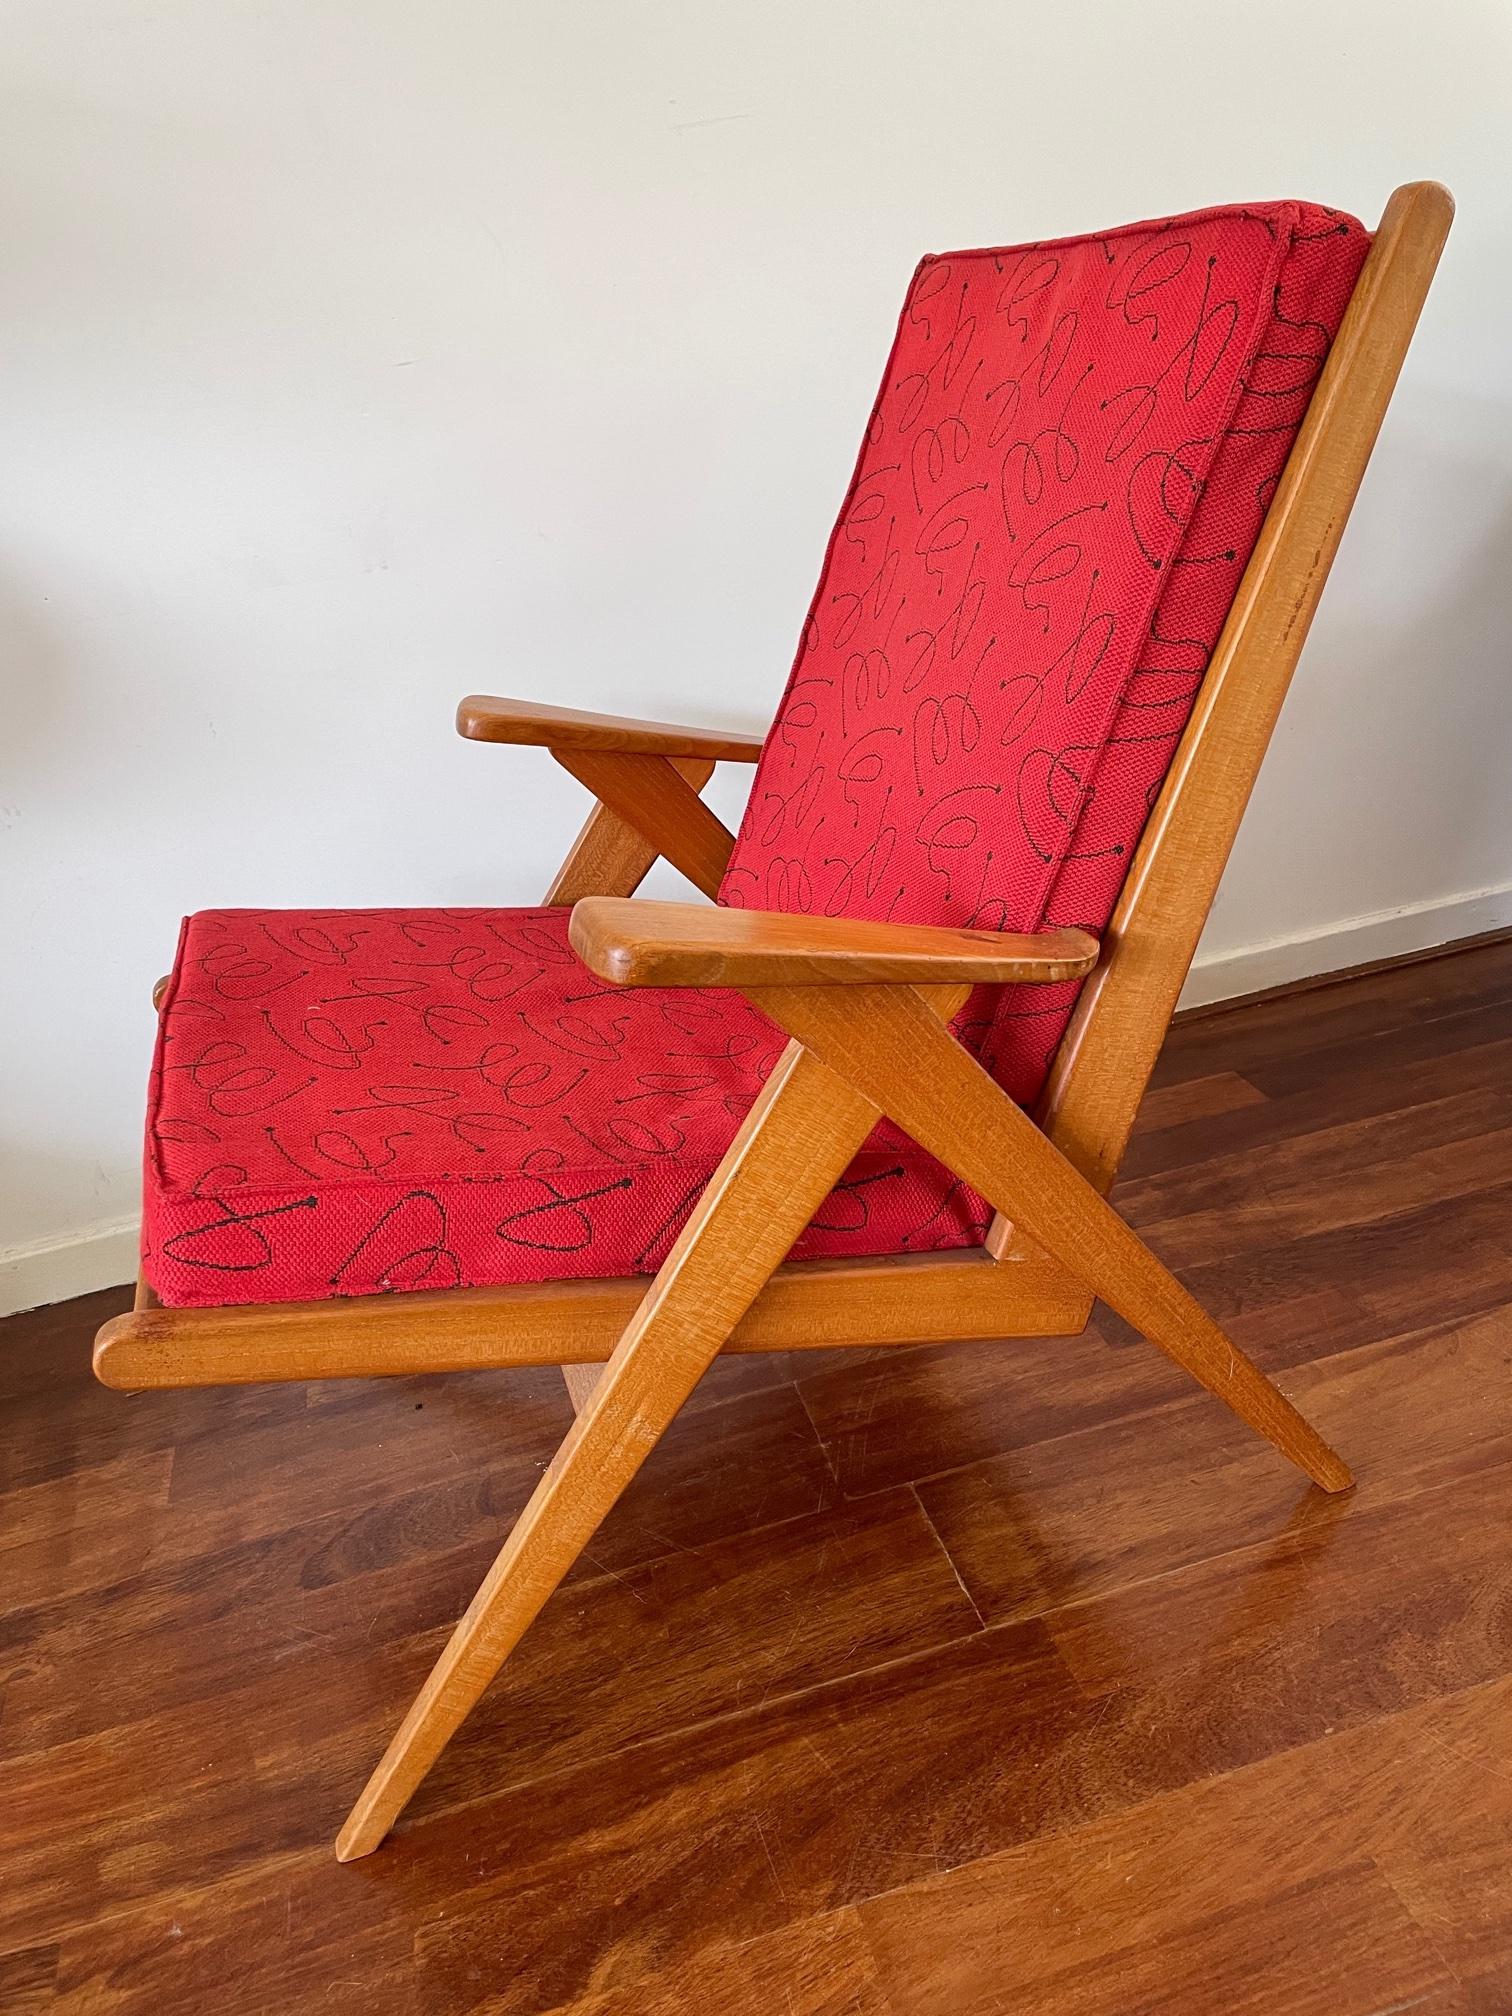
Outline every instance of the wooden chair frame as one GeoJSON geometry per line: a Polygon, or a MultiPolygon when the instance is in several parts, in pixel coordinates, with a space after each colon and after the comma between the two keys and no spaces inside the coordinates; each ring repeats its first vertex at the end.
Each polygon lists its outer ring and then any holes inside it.
{"type": "Polygon", "coordinates": [[[336,1853],[347,1860],[377,1848],[429,1769],[718,1353],[1074,1334],[1100,1296],[1327,1491],[1352,1482],[1346,1467],[1105,1202],[1452,221],[1453,201],[1438,184],[1417,182],[1392,195],[1102,944],[1070,932],[1023,938],[627,901],[660,855],[713,895],[733,838],[698,795],[717,761],[754,762],[759,740],[477,697],[461,704],[457,727],[472,739],[542,745],[597,799],[545,901],[572,908],[571,941],[587,965],[613,985],[738,985],[792,1039],[655,1279],[586,1280],[316,1302],[172,1311],[140,1285],[135,1310],[100,1331],[94,1364],[103,1382],[126,1389],[402,1374],[553,1363],[564,1367],[575,1421],[341,1832],[336,1853]],[[945,1255],[786,1263],[787,1250],[883,1112],[987,1198],[997,1213],[983,1249],[945,1255]],[[1044,981],[1089,972],[1035,1116],[1022,1113],[944,1026],[976,980],[1044,981]]]}

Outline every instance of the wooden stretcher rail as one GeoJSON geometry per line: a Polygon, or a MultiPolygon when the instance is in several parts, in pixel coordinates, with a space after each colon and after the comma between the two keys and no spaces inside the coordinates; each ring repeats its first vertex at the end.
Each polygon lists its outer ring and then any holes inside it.
{"type": "MultiPolygon", "coordinates": [[[[543,1364],[595,1364],[604,1362],[650,1286],[648,1279],[622,1277],[306,1302],[173,1310],[149,1302],[103,1326],[95,1346],[95,1370],[103,1383],[123,1390],[412,1374],[543,1364]]],[[[737,1353],[1078,1333],[1086,1323],[1092,1298],[1062,1267],[1038,1253],[998,1264],[977,1250],[896,1258],[797,1262],[781,1266],[723,1347],[737,1353]]]]}

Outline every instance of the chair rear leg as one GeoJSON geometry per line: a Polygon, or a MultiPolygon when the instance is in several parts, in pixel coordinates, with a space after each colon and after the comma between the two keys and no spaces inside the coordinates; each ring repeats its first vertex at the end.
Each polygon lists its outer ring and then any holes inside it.
{"type": "Polygon", "coordinates": [[[790,1044],[606,1365],[578,1368],[594,1383],[570,1430],[340,1833],[336,1853],[352,1860],[377,1848],[434,1762],[641,1465],[723,1343],[867,1136],[877,1117],[874,1106],[796,1044],[790,1044]]]}
{"type": "Polygon", "coordinates": [[[1354,1482],[1347,1466],[1276,1387],[1262,1374],[1118,1214],[958,1043],[920,993],[904,987],[751,990],[751,998],[1008,1217],[1325,1490],[1342,1491],[1354,1482]]]}

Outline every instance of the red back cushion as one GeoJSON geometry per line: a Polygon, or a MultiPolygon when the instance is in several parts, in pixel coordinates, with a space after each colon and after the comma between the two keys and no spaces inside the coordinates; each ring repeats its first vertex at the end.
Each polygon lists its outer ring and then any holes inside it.
{"type": "MultiPolygon", "coordinates": [[[[890,358],[722,888],[720,901],[746,907],[1016,930],[1107,923],[1142,826],[1167,768],[1370,240],[1356,220],[1308,205],[1281,203],[1215,210],[1054,243],[926,257],[908,290],[890,358]]],[[[962,1033],[1017,1099],[1038,1091],[1075,998],[1074,988],[983,990],[963,1018],[962,1033]]]]}

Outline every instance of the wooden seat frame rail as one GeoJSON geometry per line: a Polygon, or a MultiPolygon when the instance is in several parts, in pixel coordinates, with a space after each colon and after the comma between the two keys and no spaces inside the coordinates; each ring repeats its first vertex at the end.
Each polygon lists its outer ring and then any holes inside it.
{"type": "Polygon", "coordinates": [[[377,1848],[430,1768],[718,1353],[1074,1334],[1101,1297],[1326,1491],[1348,1488],[1350,1471],[1105,1202],[1418,319],[1454,210],[1448,192],[1429,181],[1400,187],[1390,199],[1101,946],[1071,932],[1018,938],[627,901],[660,855],[713,896],[734,841],[698,794],[718,760],[754,762],[757,739],[477,697],[462,702],[457,727],[469,738],[544,746],[598,801],[545,900],[572,909],[571,939],[582,960],[611,985],[738,985],[792,1039],[655,1278],[569,1281],[290,1304],[168,1310],[143,1282],[133,1311],[100,1331],[94,1363],[102,1381],[126,1389],[403,1374],[550,1363],[563,1366],[576,1414],[566,1437],[340,1833],[336,1853],[347,1860],[377,1848]],[[991,1202],[996,1214],[983,1249],[950,1254],[788,1264],[791,1245],[883,1113],[991,1202]],[[1019,1110],[945,1027],[977,978],[1041,981],[1089,972],[1034,1117],[1019,1110]]]}

